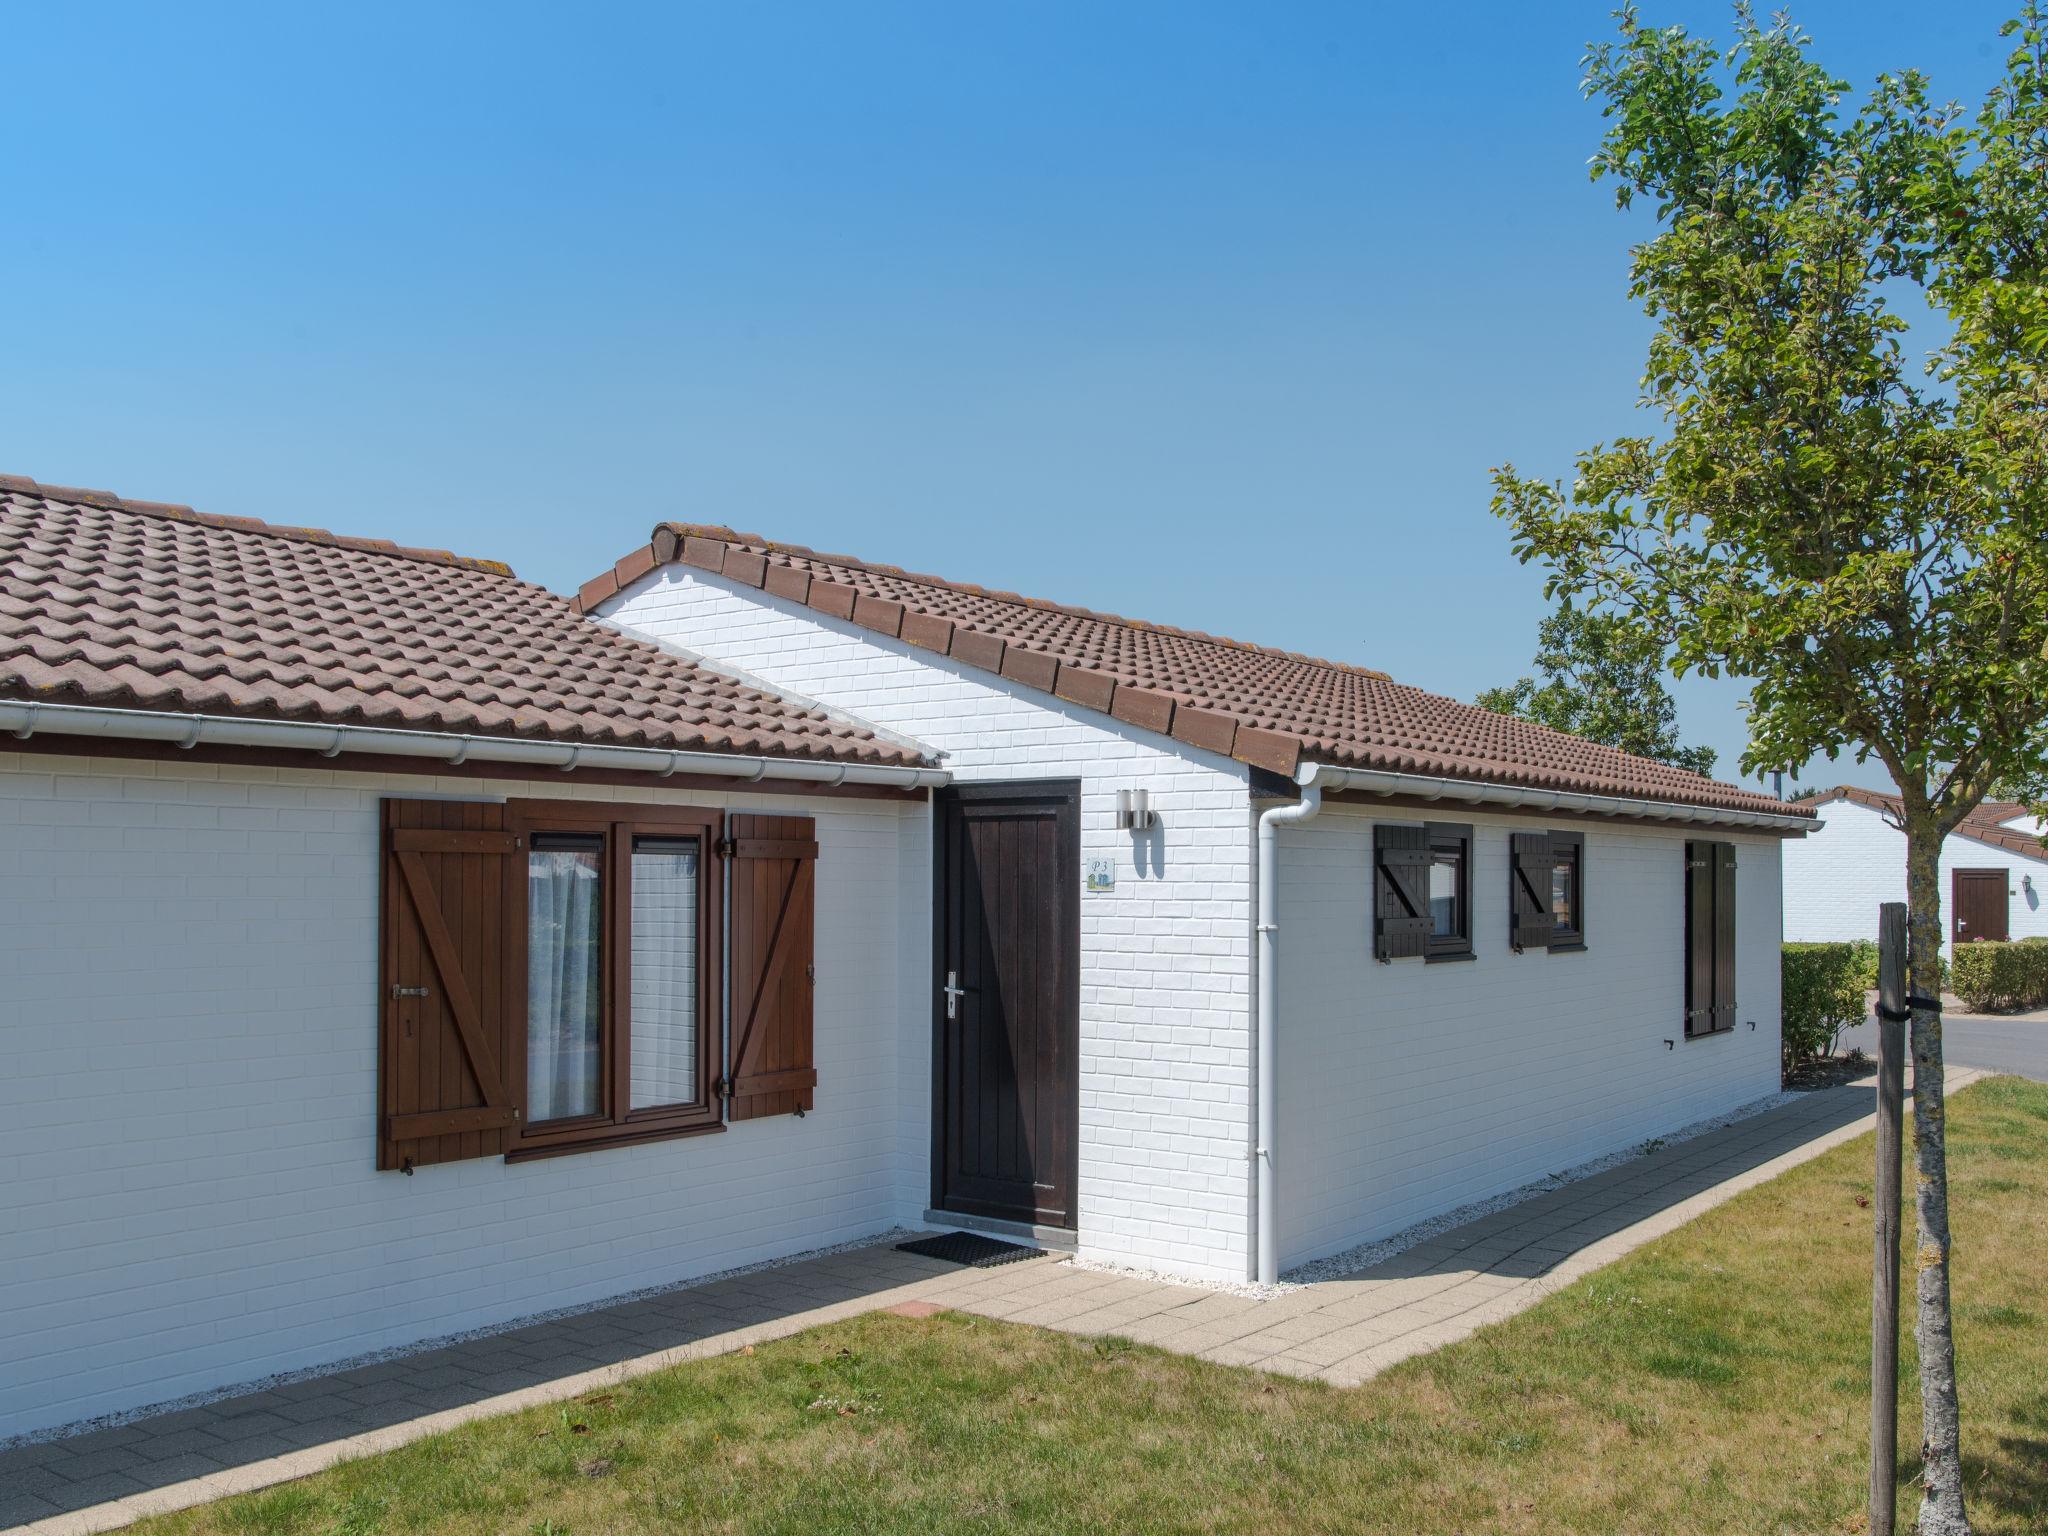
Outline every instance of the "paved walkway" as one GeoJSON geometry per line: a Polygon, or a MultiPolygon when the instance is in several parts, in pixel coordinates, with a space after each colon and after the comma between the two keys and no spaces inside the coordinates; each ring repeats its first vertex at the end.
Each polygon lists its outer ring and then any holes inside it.
{"type": "MultiPolygon", "coordinates": [[[[1752,1186],[1869,1128],[1872,1101],[1868,1086],[1814,1092],[1787,1106],[1547,1193],[1435,1237],[1370,1270],[1263,1301],[1081,1268],[1051,1257],[986,1270],[960,1268],[881,1246],[803,1261],[52,1442],[0,1452],[0,1526],[51,1536],[111,1530],[143,1517],[282,1482],[482,1418],[579,1395],[620,1380],[881,1308],[904,1307],[916,1316],[935,1305],[1084,1334],[1114,1334],[1211,1360],[1353,1385],[1398,1361],[1466,1336],[1752,1186]]],[[[1951,1090],[1981,1074],[1956,1070],[1951,1090]]]]}

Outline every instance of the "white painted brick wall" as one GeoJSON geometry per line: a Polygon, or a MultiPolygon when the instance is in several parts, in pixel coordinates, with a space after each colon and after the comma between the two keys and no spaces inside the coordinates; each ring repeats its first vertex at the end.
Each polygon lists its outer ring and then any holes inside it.
{"type": "Polygon", "coordinates": [[[819,831],[815,1114],[741,1124],[723,1134],[509,1166],[497,1158],[428,1168],[411,1177],[374,1171],[378,798],[385,794],[671,799],[651,791],[308,771],[0,755],[0,1320],[0,1437],[658,1284],[914,1222],[926,1199],[926,1082],[904,1071],[928,1031],[923,946],[905,941],[928,922],[929,826],[921,805],[754,795],[692,795],[695,802],[816,815],[819,831]]]}
{"type": "Polygon", "coordinates": [[[1683,834],[1585,824],[1588,920],[1586,952],[1513,954],[1508,947],[1508,835],[1541,822],[1445,813],[1435,818],[1474,825],[1475,960],[1430,964],[1415,958],[1379,965],[1372,950],[1372,813],[1332,804],[1312,823],[1280,835],[1279,1209],[1283,1266],[1331,1253],[1777,1091],[1779,1068],[1779,872],[1777,839],[1738,838],[1738,1026],[1734,1034],[1687,1042],[1682,1036],[1683,834]]]}
{"type": "MultiPolygon", "coordinates": [[[[1888,901],[1906,901],[1905,837],[1875,810],[1851,801],[1836,801],[1819,808],[1825,827],[1803,839],[1790,841],[1785,851],[1786,939],[1801,943],[1877,938],[1879,905],[1888,901]]],[[[2004,869],[2009,872],[2008,921],[2011,939],[2048,934],[2048,854],[2034,859],[1953,834],[1944,841],[1940,866],[1943,948],[1948,949],[1952,923],[1953,874],[1956,869],[2004,869]],[[2022,883],[2031,875],[2032,890],[2022,883]]]]}
{"type": "MultiPolygon", "coordinates": [[[[1242,1279],[1249,1260],[1250,1170],[1248,1166],[1252,853],[1244,766],[1153,735],[694,568],[669,565],[605,603],[601,616],[643,634],[680,645],[944,751],[959,780],[1080,778],[1083,856],[1110,856],[1119,870],[1115,891],[1082,896],[1079,1237],[1085,1253],[1198,1275],[1242,1279]],[[1114,827],[1115,791],[1147,787],[1162,826],[1140,840],[1114,827]]],[[[930,975],[928,918],[905,929],[906,973],[930,975]]],[[[929,1038],[905,1064],[905,1094],[929,1099],[929,1038]]]]}

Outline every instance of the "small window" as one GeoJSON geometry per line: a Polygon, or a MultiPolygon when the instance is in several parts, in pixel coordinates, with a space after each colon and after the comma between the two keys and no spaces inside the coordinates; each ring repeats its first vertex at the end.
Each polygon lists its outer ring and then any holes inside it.
{"type": "Polygon", "coordinates": [[[1573,950],[1585,947],[1584,901],[1586,876],[1583,834],[1576,832],[1518,832],[1510,835],[1509,886],[1509,944],[1517,954],[1533,950],[1573,950]]]}
{"type": "Polygon", "coordinates": [[[1429,849],[1428,883],[1429,927],[1427,958],[1432,959],[1470,957],[1473,952],[1470,912],[1470,881],[1471,827],[1430,822],[1426,827],[1429,849]]]}
{"type": "Polygon", "coordinates": [[[513,824],[526,828],[524,1123],[517,1150],[528,1153],[639,1139],[712,1125],[719,1121],[715,995],[718,892],[713,882],[718,813],[681,808],[633,807],[627,820],[618,805],[513,801],[513,824]]]}
{"type": "Polygon", "coordinates": [[[1549,901],[1552,923],[1550,945],[1552,949],[1583,946],[1585,939],[1583,910],[1584,896],[1584,841],[1581,833],[1551,832],[1550,837],[1550,872],[1549,901]]]}

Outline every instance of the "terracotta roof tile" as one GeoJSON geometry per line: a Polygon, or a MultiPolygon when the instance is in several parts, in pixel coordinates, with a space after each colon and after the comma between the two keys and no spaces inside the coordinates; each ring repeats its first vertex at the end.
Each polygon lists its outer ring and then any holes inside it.
{"type": "Polygon", "coordinates": [[[833,715],[737,681],[583,616],[569,603],[493,562],[298,529],[0,477],[0,698],[504,736],[575,743],[910,765],[923,760],[915,750],[833,715]]]}
{"type": "Polygon", "coordinates": [[[1393,682],[1384,672],[974,586],[711,526],[667,523],[655,528],[647,554],[659,565],[680,561],[837,617],[850,617],[966,664],[1275,772],[1290,773],[1303,761],[1688,805],[1783,813],[1787,807],[1767,796],[1393,682]]]}
{"type": "MultiPolygon", "coordinates": [[[[1955,830],[1956,834],[2011,853],[2048,861],[2048,842],[2030,831],[2008,827],[2003,823],[2033,814],[2024,804],[1985,800],[1955,830]]],[[[1879,811],[1898,825],[1903,814],[1903,800],[1895,793],[1844,785],[1798,800],[1795,804],[1815,810],[1832,802],[1847,801],[1879,811]]]]}

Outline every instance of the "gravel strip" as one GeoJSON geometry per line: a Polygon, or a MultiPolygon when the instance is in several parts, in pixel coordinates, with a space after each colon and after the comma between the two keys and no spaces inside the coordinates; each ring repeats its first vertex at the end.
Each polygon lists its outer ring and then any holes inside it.
{"type": "Polygon", "coordinates": [[[1103,1260],[1074,1257],[1063,1261],[1065,1265],[1078,1269],[1196,1290],[1259,1300],[1273,1299],[1302,1289],[1302,1284],[1284,1281],[1269,1285],[1252,1282],[1196,1278],[1103,1260]]]}
{"type": "Polygon", "coordinates": [[[1289,1294],[1317,1282],[1347,1277],[1379,1264],[1443,1232],[1671,1146],[1797,1101],[1803,1094],[1787,1090],[1759,1099],[1719,1116],[1706,1119],[1481,1201],[1455,1208],[1388,1237],[1296,1267],[1275,1284],[1193,1278],[1110,1261],[1073,1258],[1063,1261],[1074,1268],[1262,1301],[1289,1294]]]}

